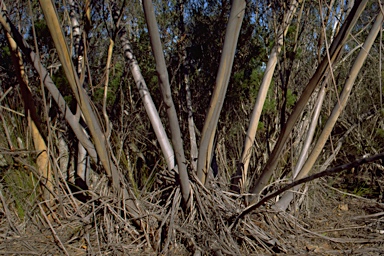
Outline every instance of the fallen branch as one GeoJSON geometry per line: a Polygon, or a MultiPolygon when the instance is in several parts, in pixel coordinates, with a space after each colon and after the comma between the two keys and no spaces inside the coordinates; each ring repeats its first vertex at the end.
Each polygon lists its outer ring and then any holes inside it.
{"type": "Polygon", "coordinates": [[[338,173],[342,171],[351,169],[359,166],[363,164],[372,162],[380,159],[384,159],[384,153],[380,153],[370,157],[367,157],[356,160],[353,162],[327,169],[326,170],[301,179],[295,181],[276,191],[264,197],[258,202],[249,206],[242,211],[235,219],[229,228],[231,230],[237,225],[238,221],[248,214],[255,210],[264,204],[264,203],[280,194],[298,185],[320,178],[326,176],[330,176],[338,173]]]}

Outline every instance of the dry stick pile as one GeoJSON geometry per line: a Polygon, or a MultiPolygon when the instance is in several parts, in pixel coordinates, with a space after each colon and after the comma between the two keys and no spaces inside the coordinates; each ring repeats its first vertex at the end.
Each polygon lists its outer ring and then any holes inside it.
{"type": "MultiPolygon", "coordinates": [[[[334,237],[335,228],[331,227],[326,233],[324,229],[312,230],[314,218],[320,219],[332,208],[331,204],[336,205],[340,202],[326,194],[334,188],[316,185],[311,188],[312,193],[317,192],[316,200],[311,200],[311,195],[306,195],[306,204],[312,204],[316,207],[325,207],[325,211],[314,210],[306,214],[305,207],[296,206],[299,212],[295,215],[270,210],[268,206],[260,208],[272,198],[298,184],[336,173],[355,166],[382,158],[384,154],[361,159],[349,164],[330,169],[290,184],[275,192],[266,196],[257,204],[243,208],[241,196],[224,191],[216,181],[212,181],[209,188],[204,187],[193,176],[192,183],[194,206],[188,215],[182,210],[180,192],[172,176],[167,181],[168,187],[142,196],[141,201],[145,210],[140,220],[141,226],[134,225],[120,200],[111,192],[105,180],[100,180],[93,191],[88,191],[93,199],[85,203],[76,200],[66,188],[57,189],[56,203],[57,207],[51,210],[52,221],[49,221],[41,207],[45,202],[39,203],[22,222],[13,211],[12,205],[1,193],[2,215],[0,226],[1,231],[0,242],[0,253],[37,254],[48,253],[72,255],[77,254],[135,254],[140,255],[144,253],[173,254],[184,254],[188,252],[198,254],[236,255],[282,253],[302,253],[306,251],[330,253],[342,250],[346,253],[351,253],[353,249],[349,248],[349,244],[361,244],[361,248],[352,252],[367,253],[378,253],[383,240],[380,227],[384,217],[384,205],[366,199],[366,203],[377,207],[376,214],[353,216],[347,221],[337,224],[341,226],[336,230],[345,237],[334,237]],[[364,237],[347,235],[357,229],[364,237]],[[324,245],[324,241],[336,244],[335,248],[324,245]]],[[[340,210],[339,214],[354,213],[350,211],[344,212],[340,210]]],[[[332,220],[332,214],[327,220],[332,220]]],[[[5,191],[0,187],[0,192],[5,191]]]]}

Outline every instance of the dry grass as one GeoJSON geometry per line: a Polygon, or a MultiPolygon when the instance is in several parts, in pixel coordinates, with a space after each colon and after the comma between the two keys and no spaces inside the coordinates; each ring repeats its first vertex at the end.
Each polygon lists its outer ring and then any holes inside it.
{"type": "Polygon", "coordinates": [[[227,192],[224,186],[213,180],[208,188],[202,186],[196,181],[192,182],[194,204],[187,216],[183,210],[179,188],[175,186],[169,188],[168,196],[163,198],[164,193],[154,192],[143,196],[140,202],[143,214],[139,220],[133,221],[124,209],[122,201],[105,186],[99,186],[97,190],[91,192],[93,200],[83,204],[63,189],[55,199],[56,207],[47,209],[46,203],[42,202],[28,212],[23,220],[19,218],[14,202],[5,189],[1,187],[0,238],[0,254],[57,255],[190,255],[267,255],[276,254],[299,255],[379,255],[384,252],[383,236],[384,228],[384,204],[350,195],[330,187],[323,180],[309,184],[309,193],[296,200],[296,210],[292,209],[289,213],[279,213],[270,209],[271,202],[246,216],[231,231],[230,226],[243,207],[239,196],[227,192]]]}

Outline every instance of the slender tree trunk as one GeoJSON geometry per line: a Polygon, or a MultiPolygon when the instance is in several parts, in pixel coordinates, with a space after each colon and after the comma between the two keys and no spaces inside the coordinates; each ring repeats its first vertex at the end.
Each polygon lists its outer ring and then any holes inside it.
{"type": "Polygon", "coordinates": [[[294,0],[291,3],[290,9],[284,17],[284,21],[277,34],[278,37],[276,45],[274,46],[272,50],[267,64],[265,73],[259,90],[258,95],[252,114],[244,145],[244,147],[241,159],[243,171],[242,172],[242,185],[247,181],[247,175],[250,159],[251,152],[255,138],[258,125],[259,121],[267,94],[269,87],[271,83],[275,68],[278,60],[278,56],[280,52],[283,45],[283,40],[288,30],[288,28],[295,13],[298,5],[298,1],[294,0]]]}
{"type": "Polygon", "coordinates": [[[174,152],[167,136],[164,128],[156,108],[151,97],[147,86],[143,77],[139,66],[131,48],[125,28],[121,28],[119,33],[121,42],[124,52],[125,57],[129,66],[137,87],[138,89],[148,116],[149,118],[163,153],[169,170],[175,169],[174,152]]]}
{"type": "Polygon", "coordinates": [[[189,61],[187,60],[186,41],[186,35],[184,17],[184,4],[185,0],[178,0],[179,24],[179,32],[180,30],[179,39],[180,37],[178,44],[180,48],[180,53],[179,53],[181,64],[181,77],[182,81],[179,82],[185,86],[186,96],[186,100],[188,120],[188,127],[190,142],[190,158],[192,170],[197,173],[197,166],[198,150],[196,137],[195,126],[193,115],[192,100],[190,87],[189,76],[189,61]]]}
{"type": "MultiPolygon", "coordinates": [[[[77,17],[78,15],[78,6],[73,0],[69,0],[68,2],[70,6],[70,10],[69,11],[72,30],[73,42],[73,53],[72,58],[74,62],[77,75],[80,77],[83,71],[83,50],[81,46],[81,31],[80,24],[77,17]]],[[[77,162],[76,171],[78,178],[84,181],[87,186],[89,185],[89,157],[86,150],[80,142],[78,142],[77,162]]],[[[77,104],[77,108],[76,112],[78,113],[79,121],[83,118],[79,104],[77,104]]],[[[85,129],[83,129],[84,133],[88,135],[85,129]]],[[[81,85],[83,88],[83,84],[81,81],[81,85]]]]}
{"type": "Polygon", "coordinates": [[[334,63],[338,57],[348,37],[350,32],[367,4],[367,0],[361,0],[363,1],[358,1],[351,11],[337,36],[331,46],[329,51],[331,63],[327,58],[323,58],[323,60],[310,80],[301,95],[286,123],[282,129],[281,133],[272,153],[255,186],[250,193],[254,194],[251,198],[253,204],[257,199],[258,194],[264,189],[273,173],[278,163],[281,153],[298,118],[305,107],[310,97],[320,81],[328,70],[330,65],[334,63]]]}
{"type": "Polygon", "coordinates": [[[111,64],[113,51],[114,45],[114,41],[111,37],[110,42],[108,49],[107,61],[106,65],[105,80],[104,86],[103,103],[103,108],[102,110],[105,122],[106,130],[105,135],[106,133],[106,139],[108,142],[111,135],[111,126],[107,112],[107,100],[109,81],[110,68],[111,64]]]}
{"type": "MultiPolygon", "coordinates": [[[[46,87],[52,95],[62,113],[64,114],[65,118],[71,127],[77,138],[87,150],[96,163],[98,162],[98,155],[94,146],[83,132],[82,128],[79,123],[77,118],[73,115],[62,96],[53,82],[45,68],[44,68],[40,62],[40,58],[34,53],[14,26],[6,16],[2,10],[0,13],[0,22],[5,30],[9,33],[26,56],[28,60],[32,63],[46,87]]],[[[111,162],[111,169],[113,172],[115,178],[112,179],[114,188],[118,191],[123,188],[124,198],[127,202],[126,205],[130,214],[134,217],[137,218],[140,212],[140,210],[136,204],[132,193],[128,188],[124,187],[118,182],[121,178],[115,166],[111,162]]]]}
{"type": "MultiPolygon", "coordinates": [[[[304,144],[294,170],[293,171],[293,180],[295,179],[304,164],[308,154],[310,145],[311,145],[320,114],[323,102],[325,95],[325,84],[324,84],[320,91],[317,100],[312,118],[312,120],[307,133],[304,144]]],[[[287,191],[275,205],[276,208],[284,212],[293,198],[294,194],[290,191],[287,191]]]]}
{"type": "Polygon", "coordinates": [[[183,199],[188,208],[190,204],[190,188],[189,179],[186,166],[186,161],[183,146],[183,142],[181,138],[181,133],[178,118],[172,97],[171,90],[169,82],[168,73],[166,65],[161,42],[156,19],[152,2],[152,0],[144,0],[143,3],[145,16],[149,32],[151,44],[156,64],[156,69],[158,76],[163,100],[165,104],[170,126],[172,143],[174,147],[179,173],[179,177],[183,199]]]}
{"type": "Polygon", "coordinates": [[[347,80],[345,83],[343,90],[330,116],[311,153],[306,162],[297,176],[295,180],[301,179],[307,175],[312,168],[314,164],[321,152],[336,122],[342,111],[345,107],[352,89],[355,80],[364,63],[365,60],[382,26],[383,18],[383,13],[379,12],[375,22],[364,44],[351,69],[347,80]]]}
{"type": "Polygon", "coordinates": [[[60,60],[65,72],[67,78],[78,103],[80,106],[94,142],[100,160],[107,174],[112,180],[114,187],[118,190],[121,188],[120,183],[120,178],[116,166],[112,163],[110,155],[112,153],[108,151],[105,137],[94,112],[90,105],[90,101],[80,83],[71,60],[66,42],[58,19],[56,10],[51,1],[52,0],[40,0],[40,4],[42,9],[53,40],[60,60]]]}
{"type": "Polygon", "coordinates": [[[224,44],[214,90],[211,100],[209,109],[207,114],[202,133],[198,156],[197,171],[197,175],[200,181],[205,184],[207,175],[209,170],[212,157],[213,148],[213,144],[220,113],[223,105],[232,68],[236,47],[244,15],[246,4],[245,0],[239,0],[237,1],[232,1],[232,5],[225,37],[224,44]]]}
{"type": "Polygon", "coordinates": [[[81,142],[95,162],[99,161],[94,147],[92,143],[86,136],[83,132],[82,128],[79,123],[75,115],[73,115],[67,104],[50,77],[46,69],[42,65],[39,58],[37,56],[31,49],[20,34],[16,29],[5,16],[4,12],[1,12],[0,17],[0,21],[6,31],[11,34],[12,37],[34,67],[36,71],[37,71],[45,86],[51,94],[53,98],[57,104],[60,110],[64,114],[64,118],[66,119],[76,136],[81,142]]]}
{"type": "MultiPolygon", "coordinates": [[[[293,171],[292,179],[294,180],[303,166],[308,156],[310,146],[312,142],[313,138],[320,114],[320,113],[325,95],[327,85],[334,81],[333,77],[332,70],[330,70],[317,97],[318,97],[315,107],[311,123],[308,129],[307,135],[299,157],[294,170],[293,171]]],[[[284,212],[294,197],[294,192],[288,190],[275,205],[274,208],[284,212]]],[[[340,11],[338,15],[336,13],[334,20],[334,24],[332,28],[332,33],[330,38],[330,42],[333,42],[336,31],[341,19],[342,13],[343,8],[340,8],[340,11]]],[[[323,24],[322,35],[326,34],[325,33],[325,24],[327,24],[330,18],[330,10],[326,20],[323,24]]],[[[319,57],[321,52],[321,45],[318,50],[318,55],[319,57]]],[[[296,191],[300,188],[296,187],[291,190],[296,191]]],[[[333,7],[333,2],[329,5],[333,7]]],[[[320,56],[318,60],[320,61],[320,56]]]]}
{"type": "Polygon", "coordinates": [[[50,200],[53,189],[53,179],[50,161],[47,147],[44,139],[41,133],[40,122],[37,115],[32,96],[30,89],[28,85],[28,80],[24,70],[25,70],[21,55],[15,41],[13,39],[9,33],[5,33],[11,50],[12,59],[17,72],[17,76],[21,90],[22,97],[24,102],[25,115],[28,121],[28,125],[31,130],[32,138],[36,151],[38,151],[38,156],[36,162],[38,169],[39,173],[42,177],[41,181],[44,186],[42,186],[43,196],[44,200],[50,200]]]}

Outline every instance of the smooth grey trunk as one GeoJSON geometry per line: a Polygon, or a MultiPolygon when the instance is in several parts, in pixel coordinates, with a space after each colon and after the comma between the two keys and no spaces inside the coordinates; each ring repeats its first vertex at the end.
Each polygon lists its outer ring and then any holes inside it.
{"type": "Polygon", "coordinates": [[[325,56],[320,64],[315,73],[310,80],[302,93],[286,123],[283,127],[278,140],[255,186],[251,191],[252,195],[250,199],[252,204],[257,201],[258,195],[264,188],[267,184],[278,164],[280,156],[292,130],[293,130],[295,124],[306,105],[313,92],[321,80],[328,70],[330,65],[336,61],[348,37],[350,32],[359,18],[366,5],[368,0],[364,0],[360,1],[357,1],[356,5],[353,7],[346,20],[335,39],[332,43],[329,51],[331,63],[329,61],[325,56]]]}
{"type": "MultiPolygon", "coordinates": [[[[72,0],[68,0],[70,7],[69,11],[72,30],[73,42],[73,52],[72,57],[75,62],[76,70],[78,76],[80,77],[81,73],[83,69],[82,65],[83,53],[80,45],[81,41],[81,31],[77,16],[78,16],[77,10],[78,8],[77,4],[72,0]]],[[[77,162],[77,166],[76,170],[77,174],[88,186],[89,184],[89,157],[86,150],[80,142],[78,142],[77,162]]],[[[85,118],[81,114],[81,110],[79,105],[77,105],[77,112],[80,122],[80,118],[85,118]]],[[[85,129],[83,129],[84,133],[89,137],[85,129]]]]}
{"type": "Polygon", "coordinates": [[[180,128],[176,111],[172,97],[167,68],[164,56],[158,27],[153,7],[152,0],[144,0],[143,3],[144,11],[149,33],[152,49],[156,64],[156,69],[162,94],[163,101],[165,105],[171,132],[171,138],[176,157],[176,160],[179,172],[179,178],[183,201],[189,207],[190,203],[190,196],[191,190],[186,166],[186,162],[180,128]]]}
{"type": "Polygon", "coordinates": [[[125,28],[121,28],[120,32],[120,38],[124,53],[126,59],[138,89],[148,116],[152,125],[154,131],[163,153],[169,170],[175,169],[174,153],[173,149],[166,134],[165,130],[153,101],[148,90],[147,86],[143,77],[139,66],[131,48],[125,28]]]}
{"type": "Polygon", "coordinates": [[[210,168],[213,150],[213,144],[220,113],[223,105],[232,68],[236,47],[244,15],[246,4],[245,0],[240,0],[236,1],[232,1],[232,5],[225,36],[224,44],[214,90],[204,125],[198,154],[197,175],[202,184],[205,184],[207,175],[210,168]]]}

